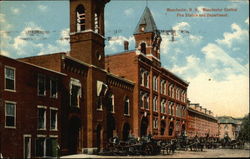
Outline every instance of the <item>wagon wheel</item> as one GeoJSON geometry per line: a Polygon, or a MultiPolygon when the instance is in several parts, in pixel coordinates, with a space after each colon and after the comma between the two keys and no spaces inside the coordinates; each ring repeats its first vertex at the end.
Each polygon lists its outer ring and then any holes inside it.
{"type": "Polygon", "coordinates": [[[143,154],[146,155],[150,155],[151,153],[151,148],[149,144],[147,144],[143,146],[143,154]]]}
{"type": "Polygon", "coordinates": [[[168,145],[166,148],[167,155],[168,153],[168,156],[171,152],[171,149],[168,145]]]}

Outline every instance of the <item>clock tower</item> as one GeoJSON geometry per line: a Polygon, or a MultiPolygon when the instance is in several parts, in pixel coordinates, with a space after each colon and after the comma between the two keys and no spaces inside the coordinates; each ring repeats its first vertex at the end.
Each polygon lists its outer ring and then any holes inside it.
{"type": "Polygon", "coordinates": [[[136,50],[138,51],[149,58],[153,59],[159,62],[160,64],[160,46],[162,39],[156,25],[153,17],[149,8],[147,7],[146,7],[135,29],[134,34],[136,45],[136,50]]]}

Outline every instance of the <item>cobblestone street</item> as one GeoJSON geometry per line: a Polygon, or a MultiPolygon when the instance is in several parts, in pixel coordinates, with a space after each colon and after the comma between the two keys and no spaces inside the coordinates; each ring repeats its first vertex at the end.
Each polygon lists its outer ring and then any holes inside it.
{"type": "Polygon", "coordinates": [[[66,156],[60,157],[63,158],[221,158],[219,157],[228,158],[235,158],[239,157],[248,158],[250,157],[250,153],[249,150],[233,149],[205,149],[205,150],[201,152],[189,151],[176,151],[174,155],[166,155],[148,156],[105,156],[91,155],[81,154],[66,156]]]}

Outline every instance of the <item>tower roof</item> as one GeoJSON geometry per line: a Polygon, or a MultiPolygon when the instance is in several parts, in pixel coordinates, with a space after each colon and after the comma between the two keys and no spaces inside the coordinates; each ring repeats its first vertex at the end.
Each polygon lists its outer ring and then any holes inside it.
{"type": "Polygon", "coordinates": [[[139,22],[136,27],[134,33],[135,34],[141,33],[141,28],[140,28],[143,24],[144,26],[144,32],[153,32],[157,31],[157,27],[155,23],[154,19],[149,8],[147,6],[144,10],[144,11],[139,21],[139,22]]]}

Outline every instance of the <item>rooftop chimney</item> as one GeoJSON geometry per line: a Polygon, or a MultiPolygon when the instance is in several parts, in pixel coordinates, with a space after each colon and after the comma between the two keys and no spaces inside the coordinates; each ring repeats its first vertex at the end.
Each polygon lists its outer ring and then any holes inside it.
{"type": "Polygon", "coordinates": [[[127,51],[128,51],[129,46],[129,42],[128,41],[124,41],[124,50],[127,51]]]}

